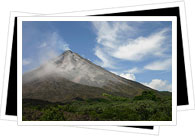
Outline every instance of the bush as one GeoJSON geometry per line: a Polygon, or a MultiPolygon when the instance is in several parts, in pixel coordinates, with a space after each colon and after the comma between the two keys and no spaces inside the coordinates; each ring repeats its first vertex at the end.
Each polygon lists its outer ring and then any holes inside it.
{"type": "Polygon", "coordinates": [[[30,103],[27,101],[23,103],[23,120],[58,121],[63,121],[67,120],[72,121],[82,120],[85,121],[89,120],[94,121],[147,121],[167,121],[172,120],[172,103],[171,94],[169,97],[168,95],[160,97],[157,97],[155,93],[151,91],[143,91],[143,93],[139,96],[134,97],[133,99],[119,96],[114,96],[110,94],[105,93],[101,95],[106,98],[97,99],[81,100],[75,100],[71,102],[60,104],[39,104],[35,101],[36,104],[30,103]]]}
{"type": "Polygon", "coordinates": [[[143,90],[142,95],[138,96],[136,96],[135,95],[134,100],[149,100],[156,101],[157,99],[157,98],[154,92],[150,91],[144,91],[143,90]]]}
{"type": "Polygon", "coordinates": [[[62,110],[58,108],[60,107],[51,107],[45,110],[43,110],[43,114],[40,118],[41,121],[49,121],[47,120],[52,121],[58,121],[65,120],[63,112],[64,111],[60,111],[62,110]]]}

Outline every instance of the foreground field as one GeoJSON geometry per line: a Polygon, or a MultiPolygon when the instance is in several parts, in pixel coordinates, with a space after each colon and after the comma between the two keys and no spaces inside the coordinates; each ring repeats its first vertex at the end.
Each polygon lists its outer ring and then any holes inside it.
{"type": "Polygon", "coordinates": [[[115,96],[109,94],[103,93],[104,99],[89,99],[85,100],[78,97],[74,100],[63,103],[52,103],[44,101],[28,99],[23,99],[23,121],[168,121],[172,120],[172,100],[171,93],[166,92],[162,92],[162,96],[160,97],[156,96],[153,92],[147,91],[143,91],[142,95],[134,97],[135,98],[130,98],[115,96]]]}

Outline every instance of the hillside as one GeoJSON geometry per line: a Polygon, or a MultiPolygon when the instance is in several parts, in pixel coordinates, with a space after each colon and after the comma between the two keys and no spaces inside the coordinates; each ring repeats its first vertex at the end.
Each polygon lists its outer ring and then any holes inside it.
{"type": "Polygon", "coordinates": [[[40,66],[40,67],[29,72],[23,74],[22,95],[22,116],[24,121],[144,121],[168,121],[172,120],[172,94],[169,92],[162,92],[152,89],[134,81],[128,80],[112,73],[99,66],[94,64],[88,60],[71,51],[66,51],[61,55],[40,66]]]}

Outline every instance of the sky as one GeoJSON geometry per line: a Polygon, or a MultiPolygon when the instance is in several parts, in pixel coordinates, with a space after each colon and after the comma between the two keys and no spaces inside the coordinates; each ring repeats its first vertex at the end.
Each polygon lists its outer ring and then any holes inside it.
{"type": "Polygon", "coordinates": [[[101,66],[107,70],[125,78],[136,81],[155,89],[162,91],[172,91],[172,22],[168,21],[102,21],[28,21],[23,21],[22,27],[23,49],[23,73],[36,68],[49,60],[58,56],[67,50],[71,50],[94,63],[101,66]]]}

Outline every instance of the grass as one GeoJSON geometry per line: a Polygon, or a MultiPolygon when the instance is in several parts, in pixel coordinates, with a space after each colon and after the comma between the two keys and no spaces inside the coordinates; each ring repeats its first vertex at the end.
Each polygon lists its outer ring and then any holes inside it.
{"type": "Polygon", "coordinates": [[[161,97],[157,96],[151,91],[144,91],[141,95],[133,98],[122,97],[120,96],[115,96],[105,93],[102,94],[103,98],[83,99],[78,97],[71,101],[63,103],[52,103],[44,101],[39,100],[35,100],[23,99],[23,121],[172,121],[172,99],[171,95],[162,95],[161,97]]]}

